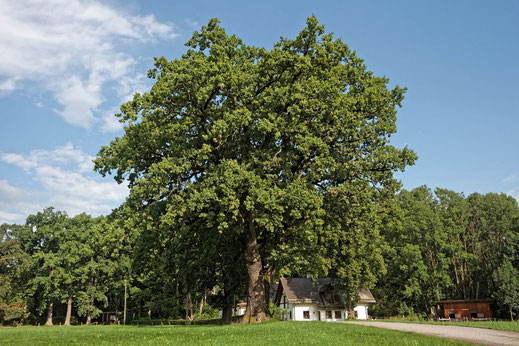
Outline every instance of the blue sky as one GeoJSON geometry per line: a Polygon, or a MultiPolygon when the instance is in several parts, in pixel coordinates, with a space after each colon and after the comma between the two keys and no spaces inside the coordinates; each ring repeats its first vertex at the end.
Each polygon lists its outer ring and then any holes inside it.
{"type": "Polygon", "coordinates": [[[474,192],[502,192],[519,198],[519,162],[517,153],[519,122],[519,1],[513,1],[277,1],[197,1],[183,2],[161,1],[80,1],[76,0],[18,1],[0,0],[0,222],[23,223],[26,216],[51,205],[72,215],[85,211],[93,215],[106,214],[123,201],[128,192],[126,187],[92,172],[92,159],[101,147],[123,132],[113,116],[121,104],[137,91],[146,91],[151,85],[145,76],[155,56],[178,57],[185,51],[184,43],[192,33],[212,17],[218,17],[228,33],[234,33],[250,45],[270,47],[282,36],[293,37],[304,27],[306,17],[314,14],[331,31],[349,45],[375,74],[388,76],[392,85],[406,86],[409,90],[398,116],[398,132],[393,138],[393,144],[399,147],[408,145],[420,155],[416,165],[397,175],[407,190],[425,184],[431,187],[443,187],[467,194],[474,192]]]}

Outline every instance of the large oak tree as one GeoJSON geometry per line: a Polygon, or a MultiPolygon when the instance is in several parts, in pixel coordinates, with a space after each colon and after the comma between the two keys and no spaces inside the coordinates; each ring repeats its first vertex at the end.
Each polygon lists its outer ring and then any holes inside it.
{"type": "Polygon", "coordinates": [[[248,279],[250,312],[256,322],[264,320],[266,308],[265,277],[296,272],[325,273],[334,265],[332,272],[345,281],[352,275],[359,284],[365,279],[372,282],[374,273],[383,265],[380,260],[355,262],[355,247],[359,244],[368,250],[370,237],[376,244],[378,233],[374,231],[367,237],[362,234],[364,227],[377,227],[372,216],[380,212],[374,204],[391,195],[398,186],[392,173],[413,163],[416,154],[406,148],[398,149],[389,144],[389,136],[396,131],[396,109],[401,103],[405,90],[397,87],[390,89],[386,78],[376,77],[342,41],[324,33],[324,28],[312,16],[295,39],[282,38],[269,50],[246,45],[239,37],[228,35],[214,18],[187,42],[188,50],[181,58],[170,61],[163,57],[157,59],[148,76],[156,80],[149,93],[135,95],[133,100],[121,106],[120,120],[125,123],[125,134],[101,149],[95,162],[95,169],[103,175],[113,173],[118,182],[128,181],[131,190],[127,204],[141,215],[150,215],[146,209],[159,210],[160,227],[174,238],[191,236],[211,243],[221,235],[223,243],[233,239],[232,250],[241,250],[248,279]],[[325,246],[336,246],[338,251],[321,251],[325,246]],[[207,237],[199,237],[206,230],[212,234],[207,237]],[[345,261],[334,260],[329,256],[338,256],[345,261]]]}

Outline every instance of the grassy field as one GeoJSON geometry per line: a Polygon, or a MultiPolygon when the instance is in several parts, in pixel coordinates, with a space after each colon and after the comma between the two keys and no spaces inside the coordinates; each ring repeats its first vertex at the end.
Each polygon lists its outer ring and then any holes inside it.
{"type": "Polygon", "coordinates": [[[376,320],[379,321],[396,322],[415,323],[441,325],[452,325],[461,326],[482,328],[499,330],[512,331],[519,332],[519,321],[479,321],[471,322],[473,321],[461,322],[447,322],[425,321],[414,321],[393,319],[387,320],[376,320]]]}
{"type": "Polygon", "coordinates": [[[139,345],[398,345],[467,345],[464,343],[415,334],[362,326],[320,322],[271,322],[254,325],[204,326],[98,326],[80,327],[76,326],[68,327],[8,327],[0,328],[0,345],[80,345],[102,344],[139,345]]]}

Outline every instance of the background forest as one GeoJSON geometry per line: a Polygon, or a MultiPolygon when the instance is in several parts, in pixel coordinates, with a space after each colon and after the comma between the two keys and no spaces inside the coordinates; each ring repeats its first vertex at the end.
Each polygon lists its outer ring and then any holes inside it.
{"type": "MultiPolygon", "coordinates": [[[[6,323],[45,323],[52,319],[54,323],[87,323],[100,320],[102,311],[111,311],[123,318],[125,279],[128,292],[127,319],[150,318],[156,319],[213,318],[219,316],[215,309],[222,308],[221,280],[230,280],[236,287],[235,301],[246,299],[246,280],[238,276],[234,278],[221,275],[225,261],[213,261],[215,254],[204,251],[219,251],[219,244],[212,250],[191,246],[182,249],[171,245],[179,242],[151,230],[151,225],[135,224],[124,209],[116,210],[111,216],[94,218],[84,214],[69,218],[65,213],[48,208],[38,214],[29,216],[25,225],[1,225],[0,232],[0,317],[6,323]]],[[[378,302],[371,314],[378,317],[415,315],[427,317],[434,302],[440,299],[467,299],[492,298],[496,300],[496,312],[501,319],[515,317],[519,311],[519,208],[514,198],[501,194],[472,194],[467,196],[444,189],[431,190],[425,186],[409,191],[403,190],[396,197],[390,211],[381,220],[382,249],[386,269],[379,277],[372,291],[378,302]]],[[[222,251],[219,256],[228,255],[222,251]]]]}

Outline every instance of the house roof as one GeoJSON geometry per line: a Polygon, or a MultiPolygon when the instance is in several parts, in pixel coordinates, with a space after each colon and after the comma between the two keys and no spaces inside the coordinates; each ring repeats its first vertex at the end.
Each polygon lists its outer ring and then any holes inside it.
{"type": "MultiPolygon", "coordinates": [[[[290,278],[292,279],[281,278],[276,297],[276,303],[279,303],[281,298],[282,292],[284,291],[287,297],[289,303],[312,303],[316,304],[321,308],[333,307],[338,308],[344,308],[345,306],[342,295],[335,291],[332,279],[326,278],[317,279],[313,281],[309,278],[290,278]]],[[[358,296],[358,302],[367,303],[374,303],[375,299],[369,290],[364,288],[360,288],[358,296]]]]}
{"type": "Polygon", "coordinates": [[[368,303],[375,303],[376,301],[373,296],[369,289],[363,288],[361,288],[359,291],[358,296],[358,300],[359,302],[368,303]]]}

